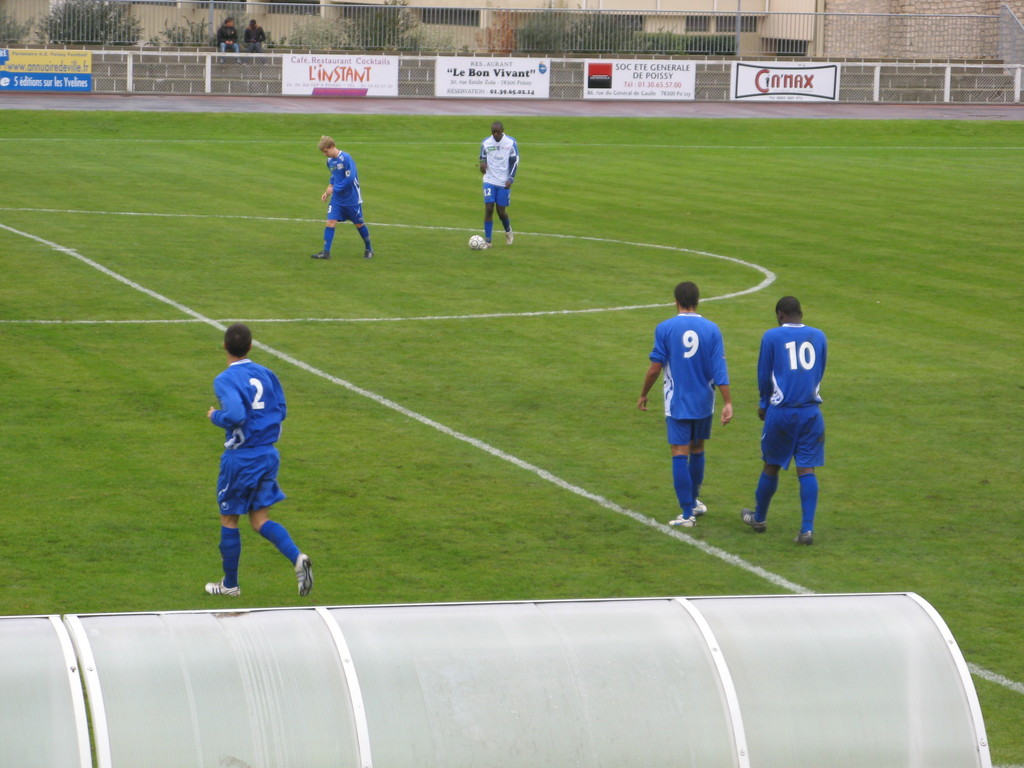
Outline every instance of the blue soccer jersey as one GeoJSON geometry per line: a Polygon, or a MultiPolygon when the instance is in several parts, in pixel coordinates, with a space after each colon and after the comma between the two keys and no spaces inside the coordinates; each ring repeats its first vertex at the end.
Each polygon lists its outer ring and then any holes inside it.
{"type": "Polygon", "coordinates": [[[332,197],[332,202],[342,206],[353,206],[360,205],[362,201],[356,166],[351,156],[340,150],[338,156],[327,159],[327,166],[331,175],[330,184],[333,188],[332,197]]]}
{"type": "Polygon", "coordinates": [[[232,363],[214,379],[214,390],[221,407],[211,415],[211,421],[216,425],[225,429],[225,448],[232,449],[271,446],[279,439],[283,421],[286,415],[286,403],[282,388],[275,374],[268,369],[247,359],[243,359],[232,363]]]}
{"type": "Polygon", "coordinates": [[[684,312],[660,323],[656,328],[654,346],[649,359],[663,366],[663,386],[666,417],[677,419],[706,419],[714,413],[715,395],[714,386],[728,386],[729,382],[722,336],[717,324],[695,313],[684,312]]]}
{"type": "Polygon", "coordinates": [[[778,407],[800,407],[817,404],[822,401],[819,390],[826,364],[827,344],[825,335],[821,330],[801,324],[787,323],[764,332],[761,344],[758,365],[758,385],[761,408],[778,407]]]}

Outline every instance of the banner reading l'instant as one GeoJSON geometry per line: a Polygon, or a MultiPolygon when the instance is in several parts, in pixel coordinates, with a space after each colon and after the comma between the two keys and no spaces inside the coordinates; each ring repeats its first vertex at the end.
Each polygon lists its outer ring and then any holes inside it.
{"type": "Polygon", "coordinates": [[[735,100],[804,101],[837,101],[839,92],[840,64],[823,64],[797,63],[781,65],[777,63],[732,62],[730,97],[735,100]]]}
{"type": "Polygon", "coordinates": [[[341,96],[374,96],[393,97],[398,95],[399,58],[395,56],[356,55],[285,54],[282,58],[282,93],[288,95],[341,96]]]}

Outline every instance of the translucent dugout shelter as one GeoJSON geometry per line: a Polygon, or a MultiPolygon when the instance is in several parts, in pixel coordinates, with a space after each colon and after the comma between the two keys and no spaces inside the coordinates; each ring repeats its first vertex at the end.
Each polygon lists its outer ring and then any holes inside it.
{"type": "Polygon", "coordinates": [[[84,698],[78,666],[70,638],[59,616],[0,617],[0,763],[21,768],[86,768],[92,764],[84,698]]]}
{"type": "MultiPolygon", "coordinates": [[[[835,768],[992,768],[980,708],[965,661],[942,618],[920,596],[902,594],[678,598],[339,607],[65,616],[87,692],[95,766],[100,768],[209,766],[413,768],[791,768],[808,765],[835,768]]],[[[73,708],[35,715],[54,731],[80,722],[73,708]]],[[[7,664],[0,680],[4,690],[27,672],[7,664]]],[[[0,619],[0,648],[9,648],[8,621],[0,619]]],[[[46,760],[46,766],[91,764],[46,760]]],[[[51,696],[74,699],[55,685],[51,696]]]]}

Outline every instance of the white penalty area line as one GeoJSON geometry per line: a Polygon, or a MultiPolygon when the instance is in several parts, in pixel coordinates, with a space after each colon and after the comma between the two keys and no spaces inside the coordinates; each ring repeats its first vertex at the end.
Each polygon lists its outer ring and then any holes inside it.
{"type": "MultiPolygon", "coordinates": [[[[575,495],[593,502],[605,509],[624,516],[673,538],[725,563],[757,576],[775,586],[796,594],[815,594],[812,590],[752,563],[732,553],[701,541],[659,522],[653,518],[622,506],[606,498],[567,481],[540,467],[517,457],[483,441],[451,428],[383,396],[319,369],[284,352],[254,340],[253,346],[274,357],[363,397],[443,434],[472,446],[494,457],[509,463],[575,495]]],[[[195,321],[201,322],[223,331],[226,327],[222,322],[206,316],[174,300],[148,288],[81,254],[73,249],[0,223],[0,229],[27,238],[73,258],[132,289],[140,292],[187,315],[195,321]]],[[[1024,685],[974,664],[968,664],[970,671],[978,677],[1024,694],[1024,685]]]]}

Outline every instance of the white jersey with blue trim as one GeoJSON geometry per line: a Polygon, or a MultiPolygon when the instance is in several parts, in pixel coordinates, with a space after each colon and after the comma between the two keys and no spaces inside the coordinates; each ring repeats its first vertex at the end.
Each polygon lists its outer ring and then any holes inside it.
{"type": "Polygon", "coordinates": [[[509,179],[514,180],[519,161],[518,147],[515,139],[506,134],[497,142],[492,135],[481,142],[480,162],[486,162],[486,171],[483,177],[483,183],[504,186],[509,179]]]}

